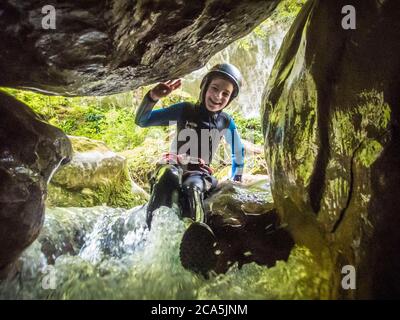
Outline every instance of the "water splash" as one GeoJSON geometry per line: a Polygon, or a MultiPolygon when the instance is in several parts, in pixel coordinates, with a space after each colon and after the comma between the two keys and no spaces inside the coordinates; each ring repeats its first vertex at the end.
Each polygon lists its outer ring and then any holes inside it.
{"type": "MultiPolygon", "coordinates": [[[[317,280],[322,282],[321,277],[310,270],[316,270],[313,259],[307,250],[297,247],[293,250],[288,262],[279,262],[271,269],[251,263],[240,269],[235,265],[224,275],[214,275],[208,280],[183,268],[179,259],[179,244],[185,229],[184,223],[177,217],[177,210],[163,207],[155,211],[151,231],[147,227],[145,221],[145,207],[138,207],[128,210],[103,207],[92,208],[48,209],[43,234],[22,256],[22,269],[18,277],[12,281],[0,284],[0,298],[5,299],[248,299],[317,298],[321,286],[309,286],[317,280]],[[54,264],[48,263],[55,258],[47,255],[42,251],[45,243],[64,242],[59,248],[66,248],[65,243],[73,240],[73,235],[82,228],[86,232],[79,251],[64,252],[58,251],[54,264]],[[45,280],[54,276],[54,289],[44,286],[45,280]],[[69,234],[60,235],[59,228],[63,224],[69,234]]],[[[78,246],[76,242],[69,247],[78,246]]]]}

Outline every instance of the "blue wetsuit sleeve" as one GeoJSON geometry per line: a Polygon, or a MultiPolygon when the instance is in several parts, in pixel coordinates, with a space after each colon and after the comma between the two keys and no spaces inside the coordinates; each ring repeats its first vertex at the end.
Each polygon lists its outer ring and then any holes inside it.
{"type": "Polygon", "coordinates": [[[238,175],[242,175],[244,166],[244,147],[241,141],[238,131],[234,122],[231,117],[228,129],[229,130],[225,130],[225,138],[228,144],[230,145],[231,151],[232,166],[231,179],[238,175]]]}
{"type": "Polygon", "coordinates": [[[182,114],[182,112],[186,104],[185,102],[174,104],[169,107],[161,109],[156,110],[152,110],[157,102],[152,100],[147,93],[143,99],[136,113],[135,122],[138,126],[142,127],[157,126],[166,126],[170,125],[170,122],[179,120],[182,114]]]}

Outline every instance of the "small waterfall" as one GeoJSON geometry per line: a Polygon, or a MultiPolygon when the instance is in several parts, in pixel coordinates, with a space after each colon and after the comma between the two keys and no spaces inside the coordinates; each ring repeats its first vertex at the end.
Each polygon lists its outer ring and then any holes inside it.
{"type": "Polygon", "coordinates": [[[178,218],[176,209],[162,207],[155,211],[151,231],[147,227],[145,221],[145,205],[128,210],[105,207],[81,208],[59,208],[47,209],[44,227],[41,235],[24,253],[21,259],[22,268],[19,274],[13,281],[0,283],[0,299],[269,299],[314,298],[318,296],[308,284],[317,278],[306,270],[315,270],[313,258],[305,248],[294,247],[288,262],[278,261],[275,267],[269,268],[252,263],[244,265],[240,270],[236,264],[225,274],[212,276],[209,280],[182,268],[179,258],[179,246],[185,227],[183,222],[178,218]]]}

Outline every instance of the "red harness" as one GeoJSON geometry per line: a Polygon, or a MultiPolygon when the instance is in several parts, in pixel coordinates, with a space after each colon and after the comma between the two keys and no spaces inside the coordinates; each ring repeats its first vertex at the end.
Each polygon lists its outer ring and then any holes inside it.
{"type": "Polygon", "coordinates": [[[206,164],[204,160],[200,158],[192,157],[186,154],[179,154],[179,155],[172,153],[164,153],[160,162],[158,163],[165,164],[177,164],[183,166],[186,170],[193,171],[198,170],[202,171],[204,170],[210,174],[211,175],[213,174],[213,170],[206,164]]]}

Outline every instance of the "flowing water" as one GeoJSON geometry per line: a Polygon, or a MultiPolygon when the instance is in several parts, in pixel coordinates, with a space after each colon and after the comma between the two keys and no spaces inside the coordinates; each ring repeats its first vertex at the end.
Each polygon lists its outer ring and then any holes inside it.
{"type": "Polygon", "coordinates": [[[145,218],[145,207],[138,207],[128,210],[105,207],[91,208],[61,208],[47,209],[45,223],[41,236],[23,253],[21,270],[16,279],[0,284],[0,298],[5,299],[283,299],[318,298],[321,278],[309,270],[315,270],[314,260],[305,248],[294,247],[288,262],[278,261],[276,267],[268,268],[253,263],[245,265],[239,270],[236,264],[224,275],[212,275],[208,280],[183,268],[179,259],[179,244],[185,228],[184,223],[177,217],[176,210],[163,207],[156,211],[151,230],[146,227],[145,218]]]}

